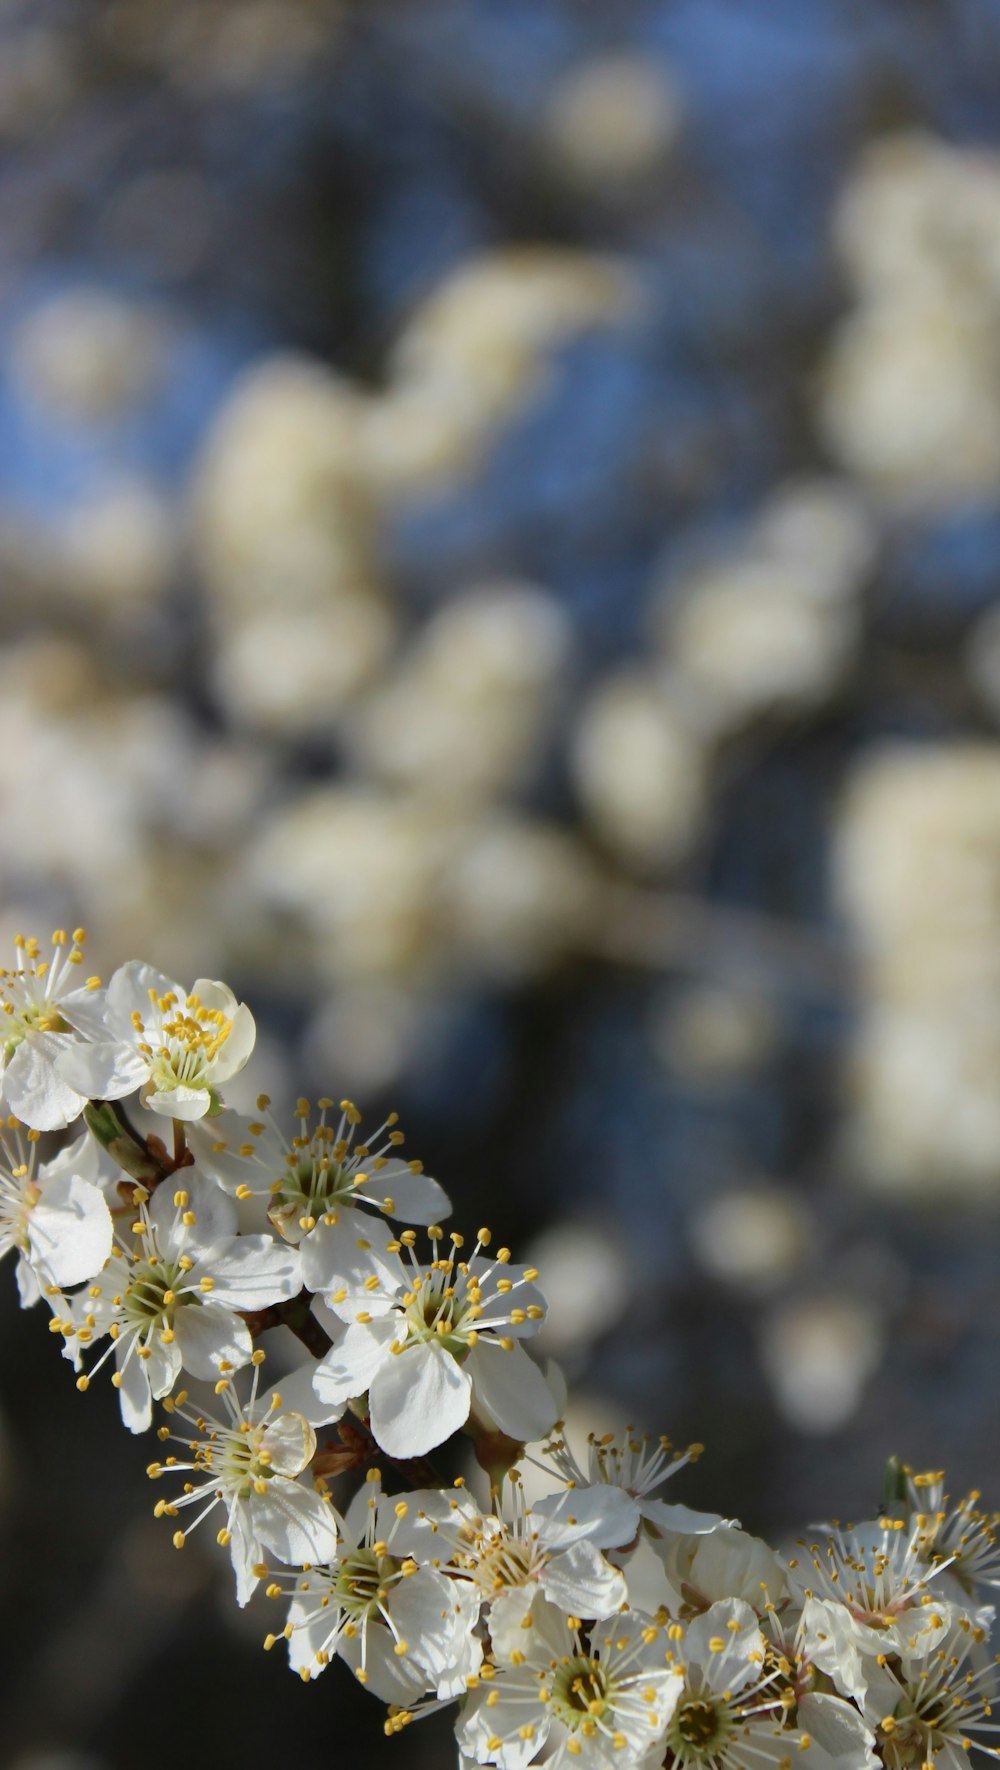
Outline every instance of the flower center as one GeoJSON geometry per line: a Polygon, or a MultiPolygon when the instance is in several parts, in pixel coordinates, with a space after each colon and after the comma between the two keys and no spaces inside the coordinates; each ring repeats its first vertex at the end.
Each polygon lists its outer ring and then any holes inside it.
{"type": "Polygon", "coordinates": [[[185,1269],[177,1262],[142,1260],[134,1266],[122,1300],[123,1313],[130,1324],[140,1330],[150,1331],[157,1326],[170,1327],[176,1307],[200,1303],[200,1297],[188,1289],[185,1269]]]}
{"type": "Polygon", "coordinates": [[[207,1076],[232,1030],[232,1021],[220,1010],[206,1007],[196,995],[186,997],[183,1004],[172,991],[159,998],[150,990],[151,1004],[160,1014],[160,1027],[147,1030],[142,1017],[137,1011],[132,1014],[133,1027],[139,1036],[139,1051],[156,1061],[156,1079],[161,1090],[166,1091],[179,1086],[200,1087],[207,1086],[207,1076]],[[150,1038],[159,1041],[155,1049],[146,1041],[150,1038]]]}
{"type": "Polygon", "coordinates": [[[505,1532],[488,1541],[482,1540],[477,1544],[477,1552],[474,1561],[476,1582],[482,1591],[492,1597],[502,1590],[520,1587],[539,1572],[548,1557],[536,1545],[522,1538],[512,1537],[505,1532]]]}
{"type": "Polygon", "coordinates": [[[353,1619],[360,1620],[378,1612],[386,1591],[386,1587],[397,1575],[400,1564],[394,1557],[388,1555],[378,1556],[373,1549],[361,1547],[347,1555],[340,1561],[333,1588],[341,1608],[353,1619]]]}
{"type": "Polygon", "coordinates": [[[467,1291],[459,1298],[455,1285],[451,1283],[452,1268],[426,1273],[415,1279],[413,1289],[405,1299],[405,1318],[407,1325],[407,1339],[411,1342],[438,1339],[446,1350],[457,1356],[465,1353],[470,1345],[475,1343],[475,1324],[481,1310],[467,1291]]]}
{"type": "Polygon", "coordinates": [[[704,1761],[714,1760],[731,1728],[731,1721],[727,1707],[702,1697],[684,1700],[673,1715],[668,1731],[668,1743],[670,1747],[665,1762],[671,1764],[678,1760],[682,1763],[687,1763],[692,1753],[704,1761]]]}
{"type": "Polygon", "coordinates": [[[289,1159],[288,1169],[274,1185],[269,1217],[282,1234],[295,1224],[301,1225],[335,1213],[339,1204],[349,1201],[354,1191],[353,1175],[331,1156],[323,1140],[315,1137],[306,1147],[298,1149],[289,1159]]]}
{"type": "Polygon", "coordinates": [[[553,1680],[551,1698],[552,1711],[567,1728],[574,1731],[588,1718],[600,1716],[608,1706],[609,1688],[606,1677],[598,1661],[582,1655],[578,1655],[561,1662],[553,1680]]]}
{"type": "Polygon", "coordinates": [[[212,1432],[208,1440],[197,1447],[194,1459],[197,1468],[218,1479],[220,1492],[228,1498],[247,1499],[253,1491],[262,1492],[265,1484],[273,1475],[267,1451],[261,1449],[262,1430],[212,1432]]]}

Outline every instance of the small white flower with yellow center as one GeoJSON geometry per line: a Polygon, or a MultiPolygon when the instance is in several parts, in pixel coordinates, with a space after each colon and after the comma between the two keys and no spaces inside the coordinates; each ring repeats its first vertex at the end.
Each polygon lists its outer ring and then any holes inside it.
{"type": "Polygon", "coordinates": [[[337,1553],[337,1521],[329,1496],[300,1482],[316,1451],[315,1429],[299,1413],[284,1409],[278,1390],[258,1397],[258,1374],[265,1355],[260,1349],[253,1354],[254,1370],[250,1396],[245,1405],[238,1400],[231,1379],[222,1376],[214,1387],[227,1415],[223,1420],[190,1405],[185,1391],[162,1404],[170,1415],[194,1428],[195,1436],[183,1436],[167,1426],[157,1429],[161,1443],[178,1443],[184,1454],[169,1453],[146,1470],[151,1478],[185,1476],[179,1497],[157,1502],[155,1514],[176,1520],[195,1507],[196,1515],[190,1524],[175,1531],[173,1541],[178,1549],[201,1522],[221,1508],[223,1521],[217,1531],[218,1544],[229,1548],[236,1577],[237,1601],[243,1607],[266,1572],[268,1554],[287,1566],[333,1563],[337,1553]]]}
{"type": "Polygon", "coordinates": [[[653,1441],[627,1426],[623,1443],[618,1443],[613,1434],[589,1435],[586,1465],[582,1465],[566,1441],[561,1435],[547,1443],[542,1469],[552,1468],[569,1489],[594,1488],[597,1496],[604,1490],[608,1505],[617,1514],[629,1505],[634,1527],[621,1542],[637,1537],[644,1522],[650,1524],[656,1537],[666,1532],[691,1536],[707,1534],[731,1523],[717,1515],[699,1513],[681,1504],[669,1504],[656,1497],[656,1490],[674,1474],[700,1457],[704,1446],[694,1443],[679,1453],[665,1435],[653,1441]]]}
{"type": "Polygon", "coordinates": [[[599,1551],[630,1533],[631,1515],[623,1507],[614,1519],[604,1505],[604,1496],[588,1488],[527,1504],[518,1474],[509,1474],[489,1511],[482,1512],[465,1486],[441,1493],[429,1490],[411,1495],[405,1540],[418,1559],[430,1559],[458,1580],[471,1582],[489,1607],[489,1631],[494,1651],[505,1657],[520,1644],[522,1628],[539,1594],[567,1615],[604,1618],[624,1608],[627,1594],[624,1577],[599,1551]]]}
{"type": "Polygon", "coordinates": [[[783,1725],[787,1706],[776,1669],[767,1666],[765,1642],[752,1609],[737,1599],[718,1601],[686,1627],[674,1623],[669,1630],[676,1643],[671,1655],[681,1678],[681,1688],[666,1727],[665,1737],[642,1760],[642,1770],[760,1770],[763,1765],[788,1766],[801,1750],[811,1763],[809,1737],[783,1725]]]}
{"type": "Polygon", "coordinates": [[[945,1491],[943,1471],[916,1473],[906,1470],[909,1510],[908,1524],[920,1561],[932,1569],[946,1563],[948,1579],[956,1582],[958,1591],[972,1597],[977,1585],[1000,1588],[1000,1514],[985,1511],[979,1507],[980,1493],[975,1491],[953,1503],[945,1491]]]}
{"type": "Polygon", "coordinates": [[[950,1564],[946,1557],[931,1565],[921,1559],[919,1542],[901,1521],[884,1518],[844,1530],[835,1529],[800,1545],[801,1555],[789,1560],[789,1584],[805,1607],[804,1620],[811,1661],[831,1678],[839,1691],[863,1705],[871,1668],[879,1656],[906,1652],[927,1654],[944,1636],[962,1611],[930,1588],[950,1564]]]}
{"type": "Polygon", "coordinates": [[[87,1132],[45,1164],[35,1159],[40,1132],[34,1129],[25,1130],[12,1114],[0,1120],[0,1257],[12,1249],[18,1253],[17,1281],[23,1307],[36,1302],[42,1289],[56,1293],[92,1278],[103,1268],[111,1252],[113,1232],[112,1218],[98,1182],[96,1147],[87,1132]]]}
{"type": "MultiPolygon", "coordinates": [[[[312,1567],[292,1580],[292,1599],[285,1628],[290,1665],[306,1679],[318,1675],[335,1655],[341,1657],[376,1697],[406,1710],[429,1690],[442,1702],[464,1694],[482,1662],[482,1647],[475,1633],[480,1608],[478,1593],[431,1567],[420,1566],[399,1541],[400,1529],[410,1510],[411,1496],[388,1497],[381,1492],[379,1470],[369,1470],[365,1486],[355,1495],[341,1526],[338,1559],[331,1566],[312,1567]]],[[[269,1595],[279,1596],[282,1589],[280,1580],[269,1586],[269,1595]]],[[[269,1635],[264,1646],[273,1647],[276,1637],[269,1635]]]]}
{"type": "Polygon", "coordinates": [[[929,1654],[907,1652],[881,1659],[871,1668],[864,1714],[875,1731],[880,1763],[890,1770],[965,1770],[970,1761],[979,1762],[979,1753],[995,1762],[1000,1755],[996,1741],[1000,1735],[1000,1720],[993,1717],[1000,1694],[996,1663],[970,1665],[970,1657],[985,1639],[985,1630],[965,1622],[956,1623],[929,1654]]]}
{"type": "Polygon", "coordinates": [[[59,1074],[88,1099],[117,1099],[140,1089],[143,1106],[173,1119],[196,1120],[219,1108],[219,1088],[243,1069],[253,1050],[256,1026],[249,1011],[223,983],[199,978],[190,992],[141,961],[129,961],[113,975],[106,991],[103,1036],[94,1035],[91,1042],[69,1048],[59,1056],[59,1074]]]}
{"type": "MultiPolygon", "coordinates": [[[[469,1260],[459,1258],[464,1238],[452,1233],[447,1254],[422,1267],[414,1258],[415,1231],[405,1230],[394,1240],[383,1220],[373,1217],[360,1237],[347,1222],[330,1227],[328,1244],[333,1288],[323,1293],[323,1301],[348,1329],[317,1366],[313,1385],[321,1403],[333,1405],[367,1395],[372,1434],[390,1457],[405,1459],[419,1456],[447,1440],[471,1418],[522,1443],[538,1439],[554,1425],[555,1405],[545,1380],[518,1342],[535,1331],[546,1312],[535,1269],[510,1266],[507,1248],[490,1260],[481,1253],[490,1244],[490,1231],[481,1229],[469,1260]]],[[[445,1232],[433,1224],[426,1233],[437,1247],[445,1232]]]]}
{"type": "Polygon", "coordinates": [[[541,1754],[550,1770],[608,1770],[611,1765],[635,1763],[653,1741],[661,1739],[683,1688],[683,1675],[666,1661],[667,1633],[644,1616],[629,1611],[593,1628],[587,1642],[576,1619],[568,1618],[542,1600],[536,1600],[528,1628],[521,1633],[521,1646],[497,1664],[495,1674],[471,1694],[456,1729],[461,1752],[478,1763],[500,1766],[502,1770],[521,1770],[541,1754]]]}
{"type": "Polygon", "coordinates": [[[807,1760],[811,1770],[878,1770],[881,1761],[875,1750],[875,1737],[852,1701],[830,1692],[827,1679],[820,1674],[810,1656],[811,1627],[809,1619],[811,1600],[800,1613],[783,1606],[769,1608],[762,1619],[761,1627],[768,1640],[768,1665],[778,1673],[778,1686],[790,1722],[809,1742],[807,1760]]]}
{"type": "Polygon", "coordinates": [[[95,1372],[113,1355],[123,1423],[133,1432],[145,1431],[152,1422],[152,1400],[169,1394],[182,1370],[205,1381],[249,1362],[253,1349],[250,1331],[238,1311],[255,1312],[297,1295],[302,1286],[297,1253],[268,1235],[237,1235],[235,1205],[190,1167],[182,1170],[186,1186],[176,1191],[169,1181],[160,1185],[147,1202],[139,1201],[131,1227],[132,1245],[120,1247],[86,1290],[73,1299],[64,1331],[77,1356],[106,1336],[109,1345],[88,1373],[78,1378],[78,1387],[85,1390],[95,1372]]]}
{"type": "Polygon", "coordinates": [[[259,1118],[250,1119],[229,1110],[190,1130],[189,1140],[203,1171],[212,1175],[225,1190],[241,1198],[262,1194],[269,1197],[269,1218],[283,1238],[301,1246],[304,1285],[316,1293],[329,1287],[334,1276],[329,1231],[345,1220],[363,1235],[368,1216],[361,1206],[407,1223],[429,1225],[450,1212],[450,1202],[440,1185],[423,1171],[419,1161],[406,1161],[399,1152],[404,1140],[394,1113],[370,1138],[356,1138],[362,1115],[350,1100],[341,1100],[338,1116],[328,1123],[332,1100],[318,1101],[318,1121],[314,1123],[310,1102],[301,1098],[296,1105],[297,1132],[288,1136],[271,1113],[267,1095],[258,1097],[259,1118]]]}
{"type": "Polygon", "coordinates": [[[10,969],[0,969],[0,1048],[4,1093],[10,1109],[26,1124],[39,1130],[61,1129],[77,1118],[90,1096],[72,1086],[60,1072],[60,1061],[76,1043],[76,1032],[90,1033],[100,1028],[104,1008],[99,979],[94,975],[81,984],[85,931],[77,928],[71,937],[62,929],[52,933],[52,957],[43,957],[38,939],[18,935],[15,942],[15,962],[10,969]]]}

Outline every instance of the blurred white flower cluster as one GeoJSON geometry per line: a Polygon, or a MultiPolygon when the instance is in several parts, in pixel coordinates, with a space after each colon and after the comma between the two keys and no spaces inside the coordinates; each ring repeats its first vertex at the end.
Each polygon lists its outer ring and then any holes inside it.
{"type": "Polygon", "coordinates": [[[954,147],[929,135],[913,133],[886,138],[869,147],[841,199],[836,226],[840,255],[856,303],[836,329],[826,364],[820,400],[820,423],[838,459],[882,496],[901,507],[937,510],[994,500],[1000,485],[1000,256],[997,245],[1000,216],[1000,160],[992,150],[954,147]]]}
{"type": "Polygon", "coordinates": [[[992,1757],[997,1673],[987,1650],[1000,1569],[995,1516],[944,1495],[943,1479],[890,1464],[881,1516],[846,1530],[822,1525],[785,1557],[725,1519],[664,1500],[661,1487],[702,1452],[635,1434],[593,1436],[579,1455],[563,1428],[566,1398],[555,1366],[543,1372],[526,1350],[547,1312],[536,1268],[520,1265],[480,1227],[473,1242],[440,1226],[449,1201],[418,1160],[406,1158],[395,1116],[369,1134],[351,1101],[300,1101],[286,1126],[261,1094],[252,1117],[227,1108],[222,1092],[251,1059],[255,1021],[224,983],[199,978],[189,990],[142,962],[125,963],[106,986],[82,975],[84,933],[55,931],[51,953],[23,938],[0,982],[9,1035],[2,1047],[5,1126],[0,1142],[0,1251],[16,1250],[22,1304],[45,1304],[81,1392],[108,1366],[127,1428],[143,1434],[162,1403],[157,1455],[147,1469],[178,1548],[208,1519],[232,1563],[240,1606],[261,1586],[281,1617],[264,1646],[286,1645],[290,1667],[308,1682],[338,1657],[385,1707],[388,1735],[443,1706],[454,1706],[459,1765],[514,1770],[579,1762],[593,1770],[782,1770],[801,1752],[820,1770],[956,1770],[971,1751],[992,1757]],[[261,1388],[267,1334],[289,1328],[309,1355],[278,1385],[261,1388]],[[447,1480],[432,1459],[461,1436],[471,1439],[483,1478],[447,1480]],[[54,1158],[38,1160],[41,1132],[69,1127],[82,1114],[86,1128],[54,1158]],[[333,1504],[331,1479],[365,1472],[344,1510],[333,1504]]]}
{"type": "Polygon", "coordinates": [[[618,861],[641,872],[661,871],[686,859],[705,829],[713,788],[733,740],[751,729],[773,729],[825,704],[849,672],[862,632],[861,596],[875,557],[878,536],[864,504],[847,486],[835,480],[805,479],[781,484],[732,546],[671,574],[659,591],[654,611],[652,660],[602,677],[582,710],[574,736],[572,761],[577,789],[587,819],[618,861]]]}
{"type": "Polygon", "coordinates": [[[857,931],[862,953],[863,1010],[852,1063],[854,1110],[852,1169],[882,1191],[995,1200],[1000,1186],[1000,1106],[996,1084],[1000,1052],[1000,747],[991,742],[886,746],[857,765],[841,813],[837,858],[842,902],[857,931]]]}
{"type": "MultiPolygon", "coordinates": [[[[399,515],[472,476],[504,428],[541,395],[563,343],[635,313],[637,280],[617,259],[541,246],[499,251],[466,261],[428,293],[397,332],[379,389],[336,375],[317,358],[287,353],[259,356],[237,375],[215,411],[186,489],[124,469],[115,439],[163,400],[194,343],[172,309],[85,285],[28,305],[10,333],[12,377],[29,417],[94,437],[103,465],[52,513],[13,500],[0,510],[5,634],[0,668],[6,760],[0,768],[0,895],[10,930],[51,893],[96,932],[197,972],[220,950],[252,977],[314,1001],[317,1018],[305,1041],[349,1066],[351,1085],[391,1082],[409,1062],[430,1002],[488,983],[523,982],[585,939],[599,911],[599,868],[574,830],[526,808],[552,753],[574,673],[569,615],[545,587],[515,578],[470,576],[417,622],[405,609],[385,557],[386,533],[399,515]],[[39,765],[68,839],[55,842],[39,824],[35,780],[18,765],[15,732],[44,712],[39,765]],[[394,1037],[354,1036],[374,991],[384,991],[378,1020],[394,1037]],[[336,1014],[322,1013],[317,983],[334,978],[343,989],[336,1014]],[[193,589],[190,654],[176,615],[193,589]],[[84,828],[103,830],[100,865],[84,828]]],[[[247,34],[267,36],[265,7],[247,34]]],[[[211,30],[233,21],[221,7],[211,30]]]]}

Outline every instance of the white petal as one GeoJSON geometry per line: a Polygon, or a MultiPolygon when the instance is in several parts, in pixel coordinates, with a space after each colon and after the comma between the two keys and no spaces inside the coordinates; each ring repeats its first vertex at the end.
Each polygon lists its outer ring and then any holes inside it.
{"type": "Polygon", "coordinates": [[[41,1291],[37,1277],[28,1261],[21,1254],[18,1259],[15,1273],[21,1309],[33,1307],[40,1299],[41,1291]]]}
{"type": "Polygon", "coordinates": [[[259,1583],[259,1576],[253,1570],[261,1562],[261,1547],[254,1530],[253,1520],[246,1504],[238,1504],[231,1511],[228,1526],[231,1532],[230,1555],[236,1578],[237,1603],[241,1608],[246,1605],[259,1583]]]}
{"type": "Polygon", "coordinates": [[[286,1411],[277,1417],[261,1436],[261,1448],[266,1451],[276,1474],[291,1478],[300,1474],[311,1460],[316,1451],[316,1435],[308,1420],[293,1411],[286,1411]]]}
{"type": "Polygon", "coordinates": [[[148,1077],[149,1067],[145,1060],[130,1046],[114,1041],[90,1044],[78,1044],[65,1040],[65,1049],[58,1054],[56,1061],[59,1073],[63,1080],[88,1100],[120,1098],[138,1089],[148,1077]]]}
{"type": "Polygon", "coordinates": [[[246,1324],[238,1317],[213,1302],[198,1306],[190,1303],[175,1312],[174,1325],[183,1368],[196,1378],[207,1381],[217,1377],[224,1363],[239,1368],[248,1362],[253,1352],[252,1338],[246,1324]]]}
{"type": "Polygon", "coordinates": [[[107,1011],[108,1023],[119,1038],[129,1043],[136,1037],[132,1016],[136,1012],[146,1023],[159,1025],[159,1010],[153,1007],[150,997],[151,990],[158,999],[172,993],[183,1001],[186,993],[180,985],[143,961],[133,960],[125,963],[113,975],[107,988],[107,1011]]]}
{"type": "Polygon", "coordinates": [[[228,1108],[214,1117],[193,1122],[186,1134],[198,1168],[231,1194],[244,1184],[256,1191],[267,1191],[272,1181],[280,1179],[285,1171],[283,1148],[269,1127],[261,1137],[253,1137],[249,1131],[250,1119],[228,1108]],[[239,1154],[241,1146],[254,1145],[263,1167],[255,1159],[239,1154]]]}
{"type": "Polygon", "coordinates": [[[163,1091],[155,1090],[144,1095],[144,1105],[150,1110],[163,1116],[182,1121],[198,1121],[208,1113],[212,1103],[211,1091],[206,1087],[194,1088],[179,1086],[163,1091]]]}
{"type": "Polygon", "coordinates": [[[242,1004],[236,1010],[229,1035],[219,1052],[212,1069],[213,1078],[221,1082],[231,1079],[242,1071],[253,1051],[256,1037],[255,1021],[248,1007],[242,1004]]]}
{"type": "Polygon", "coordinates": [[[323,1565],[335,1560],[337,1545],[336,1519],[332,1506],[317,1493],[294,1482],[277,1478],[267,1484],[267,1492],[260,1496],[254,1495],[248,1503],[252,1509],[253,1527],[261,1544],[269,1549],[284,1565],[300,1565],[305,1562],[323,1565]]]}
{"type": "Polygon", "coordinates": [[[182,1170],[157,1187],[149,1203],[149,1216],[156,1228],[161,1249],[169,1248],[175,1255],[185,1252],[195,1256],[199,1249],[206,1251],[235,1236],[238,1218],[235,1204],[212,1182],[192,1167],[182,1170]],[[178,1191],[186,1195],[187,1203],[179,1206],[175,1201],[178,1191]],[[193,1222],[183,1223],[182,1212],[194,1218],[193,1222]]]}
{"type": "Polygon", "coordinates": [[[340,1212],[337,1223],[320,1222],[303,1243],[303,1253],[307,1263],[304,1269],[321,1283],[305,1279],[310,1289],[322,1292],[325,1299],[343,1320],[352,1321],[361,1307],[374,1314],[385,1311],[396,1296],[406,1290],[409,1282],[408,1273],[398,1255],[386,1252],[387,1245],[394,1240],[393,1232],[384,1220],[353,1209],[340,1212]],[[379,1288],[374,1294],[365,1290],[365,1281],[373,1275],[379,1280],[379,1288]],[[339,1291],[346,1293],[333,1302],[339,1291]]]}
{"type": "Polygon", "coordinates": [[[532,1608],[539,1588],[533,1580],[520,1586],[502,1589],[489,1608],[489,1635],[493,1653],[501,1660],[509,1661],[513,1653],[522,1650],[527,1626],[525,1620],[532,1608]]]}
{"type": "Polygon", "coordinates": [[[301,1268],[297,1250],[265,1234],[237,1236],[213,1248],[204,1260],[205,1270],[214,1280],[213,1299],[231,1308],[250,1311],[261,1310],[274,1303],[296,1297],[302,1286],[301,1268]]]}
{"type": "MultiPolygon", "coordinates": [[[[808,1733],[814,1744],[807,1755],[810,1765],[817,1764],[817,1770],[873,1770],[881,1762],[874,1749],[874,1737],[852,1704],[834,1695],[808,1692],[799,1701],[796,1719],[798,1726],[808,1733]]],[[[967,1758],[962,1754],[959,1761],[965,1763],[967,1758]]]]}
{"type": "Polygon", "coordinates": [[[400,1634],[410,1645],[414,1657],[431,1676],[430,1682],[434,1684],[447,1673],[455,1658],[455,1621],[454,1595],[463,1582],[453,1581],[431,1568],[424,1568],[395,1584],[388,1598],[387,1607],[400,1634]]]}
{"type": "Polygon", "coordinates": [[[180,1348],[176,1340],[165,1344],[160,1336],[153,1335],[146,1343],[149,1355],[143,1362],[144,1373],[152,1395],[157,1400],[169,1394],[174,1387],[182,1367],[180,1348]]]}
{"type": "Polygon", "coordinates": [[[555,1423],[556,1411],[554,1401],[541,1372],[518,1344],[507,1350],[484,1336],[469,1354],[464,1367],[473,1384],[474,1408],[477,1415],[519,1442],[528,1443],[542,1438],[555,1423]]]}
{"type": "Polygon", "coordinates": [[[690,1622],[684,1638],[684,1661],[699,1667],[708,1686],[714,1692],[730,1691],[738,1692],[760,1675],[760,1667],[764,1662],[765,1644],[754,1613],[748,1604],[738,1599],[726,1599],[717,1602],[690,1622]],[[712,1644],[717,1640],[724,1642],[721,1651],[712,1644]]]}
{"type": "Polygon", "coordinates": [[[708,1535],[720,1529],[738,1528],[736,1521],[723,1518],[719,1515],[700,1512],[681,1504],[670,1504],[657,1499],[645,1499],[640,1502],[643,1518],[655,1526],[659,1533],[678,1533],[684,1535],[708,1535]]]}
{"type": "Polygon", "coordinates": [[[382,1167],[370,1167],[367,1185],[360,1189],[359,1196],[379,1202],[387,1198],[392,1200],[394,1208],[386,1214],[404,1223],[426,1225],[441,1221],[451,1213],[451,1202],[437,1181],[422,1172],[414,1173],[407,1162],[391,1157],[382,1167]]]}
{"type": "Polygon", "coordinates": [[[148,1429],[152,1423],[152,1402],[149,1384],[145,1372],[145,1362],[133,1354],[126,1362],[125,1350],[116,1349],[116,1362],[121,1379],[118,1391],[122,1420],[128,1430],[137,1434],[148,1429]]]}
{"type": "Polygon", "coordinates": [[[4,1093],[11,1111],[30,1127],[41,1130],[61,1129],[78,1117],[87,1099],[68,1083],[58,1070],[56,1059],[74,1040],[64,1033],[34,1033],[28,1035],[14,1052],[4,1071],[3,1082],[4,1093]]]}
{"type": "Polygon", "coordinates": [[[192,985],[188,996],[197,997],[202,1006],[210,1010],[220,1012],[228,1018],[232,1020],[238,1006],[238,1000],[231,988],[222,981],[198,977],[192,985]]]}
{"type": "MultiPolygon", "coordinates": [[[[414,1658],[396,1655],[394,1640],[387,1628],[376,1625],[369,1627],[364,1645],[364,1664],[367,1675],[365,1688],[380,1700],[405,1708],[417,1700],[428,1688],[428,1677],[414,1658]]],[[[354,1638],[342,1637],[338,1652],[345,1663],[355,1670],[362,1664],[363,1640],[360,1631],[354,1638]]]]}
{"type": "Polygon", "coordinates": [[[548,1546],[568,1546],[576,1541],[589,1540],[599,1547],[619,1547],[633,1541],[640,1527],[640,1508],[635,1499],[619,1486],[598,1484],[589,1487],[573,1488],[561,1494],[546,1496],[533,1504],[532,1515],[545,1522],[540,1526],[540,1539],[548,1546]]]}
{"type": "Polygon", "coordinates": [[[469,1376],[435,1340],[408,1346],[400,1355],[391,1355],[382,1363],[369,1388],[370,1425],[377,1442],[391,1456],[402,1458],[418,1456],[449,1439],[468,1419],[471,1391],[469,1376]]]}
{"type": "Polygon", "coordinates": [[[622,1573],[610,1565],[591,1542],[580,1542],[553,1556],[541,1575],[540,1583],[547,1598],[566,1614],[599,1619],[615,1614],[627,1600],[627,1587],[622,1573]]]}
{"type": "Polygon", "coordinates": [[[58,1007],[61,1014],[72,1027],[88,1041],[102,1041],[108,1037],[107,1004],[107,989],[89,989],[83,987],[59,998],[58,1007]]]}
{"type": "Polygon", "coordinates": [[[93,1278],[100,1272],[111,1253],[113,1229],[111,1216],[102,1192],[90,1182],[73,1175],[61,1175],[49,1182],[29,1217],[29,1242],[32,1254],[44,1279],[61,1287],[69,1287],[93,1278]]]}
{"type": "Polygon", "coordinates": [[[288,1373],[258,1398],[258,1409],[263,1417],[273,1396],[277,1394],[282,1405],[305,1418],[313,1426],[321,1426],[341,1419],[346,1407],[346,1400],[333,1404],[320,1402],[313,1386],[313,1381],[317,1368],[316,1361],[310,1358],[307,1362],[288,1373]]]}
{"type": "Polygon", "coordinates": [[[369,1324],[352,1324],[341,1339],[315,1366],[313,1386],[317,1398],[322,1404],[341,1405],[365,1394],[382,1365],[393,1356],[388,1349],[395,1336],[396,1319],[378,1319],[369,1324]]]}
{"type": "Polygon", "coordinates": [[[499,1764],[503,1770],[521,1770],[534,1759],[545,1742],[551,1727],[550,1707],[506,1700],[505,1682],[498,1679],[474,1692],[456,1722],[456,1735],[461,1753],[479,1763],[499,1764]],[[526,1739],[520,1735],[520,1724],[529,1718],[534,1728],[532,1737],[526,1739]],[[505,1744],[497,1751],[490,1751],[488,1741],[497,1734],[503,1738],[505,1744]],[[492,1706],[486,1707],[491,1696],[492,1706]]]}

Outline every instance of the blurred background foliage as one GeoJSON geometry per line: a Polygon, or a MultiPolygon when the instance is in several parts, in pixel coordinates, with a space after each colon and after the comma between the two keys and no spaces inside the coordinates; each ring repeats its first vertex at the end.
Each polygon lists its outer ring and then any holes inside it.
{"type": "MultiPolygon", "coordinates": [[[[401,1110],[414,1152],[450,1189],[462,1227],[485,1220],[541,1266],[553,1309],[545,1348],[566,1366],[581,1428],[632,1421],[709,1447],[682,1496],[772,1533],[815,1516],[871,1513],[886,1453],[948,1469],[997,1504],[1000,1132],[1000,11],[987,0],[212,0],[1,0],[0,52],[0,932],[85,923],[99,970],[138,953],[178,976],[223,975],[255,1008],[261,1042],[245,1085],[288,1105],[303,1088],[401,1110]]],[[[121,1434],[111,1391],[78,1397],[40,1322],[20,1318],[7,1281],[0,1395],[0,1535],[4,1558],[5,1760],[23,1770],[150,1770],[177,1762],[436,1765],[453,1749],[431,1724],[384,1743],[373,1707],[338,1674],[307,1690],[256,1652],[269,1618],[235,1611],[227,1564],[196,1540],[178,1557],[149,1515],[144,1446],[121,1434]]]]}

